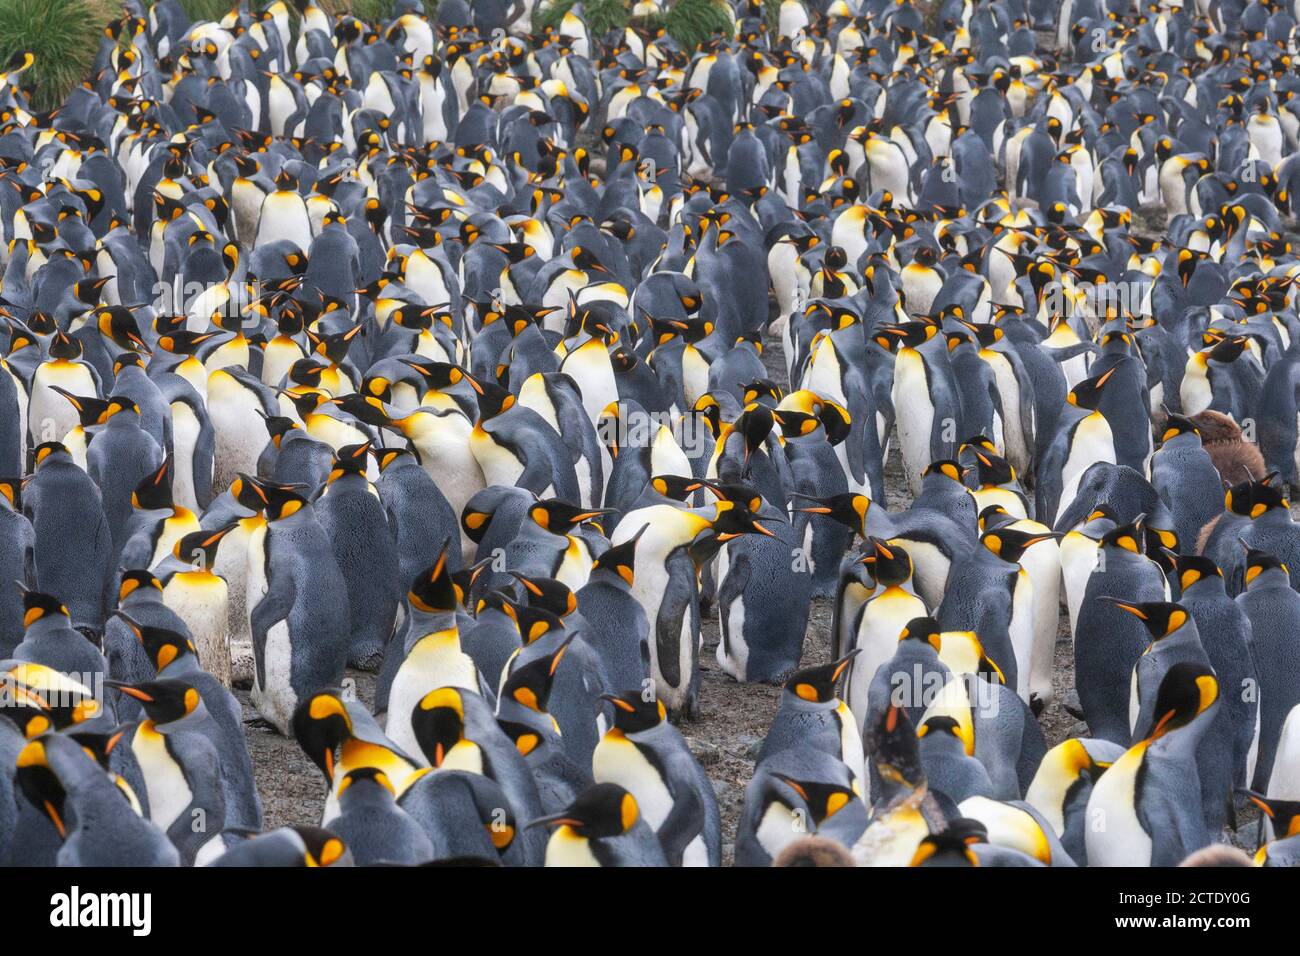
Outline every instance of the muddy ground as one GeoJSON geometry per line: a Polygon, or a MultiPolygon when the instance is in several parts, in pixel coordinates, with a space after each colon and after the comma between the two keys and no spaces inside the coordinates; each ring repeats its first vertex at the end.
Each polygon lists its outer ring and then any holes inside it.
{"type": "MultiPolygon", "coordinates": [[[[716,663],[715,650],[720,640],[717,616],[703,622],[702,680],[698,718],[678,724],[713,784],[722,814],[724,865],[729,865],[746,786],[753,775],[754,760],[778,704],[780,687],[739,683],[724,673],[716,663]]],[[[245,711],[246,730],[258,788],[263,799],[267,829],[288,824],[319,824],[326,790],[323,776],[292,740],[282,737],[249,706],[247,690],[236,690],[245,711]]],[[[1062,609],[1053,676],[1055,698],[1039,718],[1049,748],[1074,735],[1086,735],[1086,726],[1066,711],[1062,704],[1073,687],[1073,664],[1068,619],[1062,609]]],[[[828,637],[832,616],[832,601],[820,598],[813,603],[804,644],[804,665],[828,661],[828,637]]],[[[896,449],[886,467],[887,501],[890,511],[906,507],[908,502],[896,449]]],[[[763,356],[773,380],[784,385],[786,380],[779,339],[768,339],[763,356]]],[[[373,700],[375,674],[348,671],[360,699],[368,704],[373,700]]],[[[1249,843],[1253,812],[1240,817],[1242,843],[1249,843]]]]}

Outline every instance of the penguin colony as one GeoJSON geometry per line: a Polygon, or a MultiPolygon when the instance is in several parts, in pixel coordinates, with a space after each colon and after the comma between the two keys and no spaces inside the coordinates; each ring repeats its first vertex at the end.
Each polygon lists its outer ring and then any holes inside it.
{"type": "Polygon", "coordinates": [[[1300,545],[1287,494],[1300,480],[1300,262],[1291,238],[1300,192],[1300,82],[1294,2],[943,0],[925,12],[905,0],[796,0],[725,8],[735,28],[684,50],[638,2],[632,26],[593,36],[578,6],[539,34],[528,5],[443,0],[432,19],[404,0],[379,24],[299,3],[239,4],[218,22],[191,22],[178,1],[127,2],[103,40],[91,76],[51,113],[31,106],[21,52],[0,73],[4,355],[0,386],[1,859],[27,865],[326,865],[444,861],[514,865],[720,865],[722,824],[712,785],[675,724],[698,715],[702,617],[719,620],[718,666],[737,681],[784,685],[747,789],[732,851],[737,865],[1168,866],[1222,842],[1253,803],[1260,818],[1235,836],[1267,867],[1300,862],[1300,545]],[[317,766],[328,797],[320,824],[266,830],[234,686],[317,766]],[[1051,701],[1058,629],[1069,646],[1082,733],[1048,747],[1038,717],[1051,701]],[[808,636],[816,666],[801,666],[812,601],[833,607],[831,627],[808,636]],[[358,700],[348,668],[377,671],[373,707],[358,700]]]}

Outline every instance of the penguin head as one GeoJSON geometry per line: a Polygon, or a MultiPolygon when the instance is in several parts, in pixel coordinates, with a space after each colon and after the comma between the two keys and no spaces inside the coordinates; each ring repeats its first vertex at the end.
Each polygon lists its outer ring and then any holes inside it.
{"type": "Polygon", "coordinates": [[[414,609],[426,613],[454,613],[464,596],[453,579],[448,560],[450,543],[444,540],[434,564],[416,575],[407,594],[407,600],[414,609]]]}
{"type": "Polygon", "coordinates": [[[193,713],[201,706],[202,700],[196,688],[184,681],[168,679],[133,684],[106,679],[105,684],[142,703],[146,716],[155,724],[164,724],[179,720],[193,713]]]}
{"type": "Polygon", "coordinates": [[[34,470],[38,471],[49,463],[61,461],[66,462],[71,461],[71,456],[66,446],[57,441],[49,441],[36,446],[32,451],[32,458],[34,465],[34,470]]]}
{"type": "MultiPolygon", "coordinates": [[[[60,746],[49,735],[28,742],[19,752],[16,763],[15,783],[26,799],[52,823],[62,840],[67,838],[65,809],[67,794],[59,776],[51,765],[50,747],[60,746]]],[[[89,755],[83,753],[84,759],[93,760],[89,755]]]]}
{"type": "Polygon", "coordinates": [[[133,313],[129,308],[122,306],[110,306],[96,309],[92,312],[92,316],[100,333],[119,347],[132,352],[149,352],[149,347],[142,337],[140,330],[133,313]]]}
{"type": "Polygon", "coordinates": [[[555,651],[513,668],[502,686],[501,695],[532,711],[545,713],[556,672],[567,652],[573,636],[569,635],[555,651]]]}
{"type": "Polygon", "coordinates": [[[946,830],[936,834],[931,834],[922,839],[909,864],[910,867],[954,867],[958,868],[977,867],[981,864],[972,847],[977,844],[987,842],[987,830],[981,822],[965,818],[958,818],[949,822],[946,830]]]}
{"type": "Polygon", "coordinates": [[[109,421],[120,415],[139,419],[140,411],[139,407],[129,396],[114,395],[109,398],[104,413],[104,421],[109,421]]]}
{"type": "Polygon", "coordinates": [[[217,557],[220,543],[224,538],[239,526],[236,521],[219,529],[195,531],[182,537],[173,548],[173,555],[178,559],[189,564],[194,570],[211,571],[217,557]]]}
{"type": "Polygon", "coordinates": [[[692,546],[692,553],[697,562],[709,552],[732,540],[747,534],[758,534],[768,537],[775,537],[774,533],[760,522],[752,506],[756,500],[761,504],[761,498],[751,498],[742,501],[725,499],[714,502],[715,516],[705,538],[697,540],[692,546]]]}
{"type": "Polygon", "coordinates": [[[298,837],[302,844],[303,858],[303,865],[307,867],[322,867],[340,865],[351,865],[352,856],[342,839],[332,832],[321,827],[307,826],[296,826],[290,828],[298,837]]]}
{"type": "Polygon", "coordinates": [[[171,477],[172,465],[172,456],[168,455],[158,469],[140,481],[132,493],[131,502],[133,509],[152,510],[169,509],[173,507],[172,483],[171,477]]]}
{"type": "Polygon", "coordinates": [[[1011,483],[1016,480],[1015,470],[1006,459],[997,455],[991,455],[977,449],[972,449],[977,461],[976,468],[979,486],[983,488],[998,487],[1011,483]]]}
{"type": "Polygon", "coordinates": [[[1171,413],[1167,415],[1165,427],[1161,439],[1162,443],[1167,442],[1181,435],[1192,434],[1199,437],[1200,433],[1195,423],[1190,418],[1171,413]]]}
{"type": "Polygon", "coordinates": [[[1279,579],[1284,582],[1289,582],[1289,567],[1272,553],[1250,547],[1247,543],[1238,539],[1246,554],[1246,565],[1244,571],[1244,580],[1248,589],[1274,579],[1279,579]]]}
{"type": "Polygon", "coordinates": [[[1061,535],[1055,532],[1047,532],[1037,533],[1018,530],[1008,527],[1000,527],[983,533],[980,538],[981,543],[991,552],[1009,563],[1018,563],[1028,549],[1035,544],[1043,541],[1059,539],[1061,535]]]}
{"type": "Polygon", "coordinates": [[[764,378],[755,380],[741,386],[742,394],[742,404],[746,406],[755,403],[766,405],[774,405],[780,402],[784,395],[782,389],[773,381],[764,378]]]}
{"type": "Polygon", "coordinates": [[[1184,661],[1173,664],[1161,680],[1149,726],[1136,739],[1154,740],[1187,726],[1216,703],[1219,696],[1219,685],[1209,665],[1184,661]]]}
{"type": "Polygon", "coordinates": [[[240,506],[251,512],[259,512],[265,509],[269,504],[268,484],[258,479],[244,473],[238,473],[228,489],[230,495],[240,506]]]}
{"type": "Polygon", "coordinates": [[[1096,411],[1102,398],[1102,392],[1107,383],[1111,380],[1117,366],[1113,366],[1104,373],[1078,382],[1067,395],[1067,400],[1070,404],[1082,409],[1090,411],[1096,411]]]}
{"type": "Polygon", "coordinates": [[[1143,553],[1144,536],[1141,530],[1145,514],[1134,521],[1111,529],[1100,538],[1100,546],[1117,548],[1134,553],[1143,553]]]}
{"type": "Polygon", "coordinates": [[[451,687],[444,687],[428,692],[418,703],[412,715],[412,728],[417,742],[424,756],[435,769],[441,767],[449,752],[465,738],[465,710],[461,690],[451,687]]]}
{"type": "Polygon", "coordinates": [[[942,643],[940,625],[935,619],[927,616],[912,618],[899,633],[899,642],[910,640],[926,643],[932,647],[936,652],[941,649],[942,643]]]}
{"type": "Polygon", "coordinates": [[[377,460],[381,474],[385,472],[393,465],[404,460],[413,461],[413,454],[409,448],[393,446],[385,446],[372,449],[377,460]]]}
{"type": "Polygon", "coordinates": [[[916,348],[935,336],[939,329],[937,325],[927,322],[917,321],[879,327],[873,337],[873,341],[888,353],[895,354],[903,348],[916,348]]]}
{"type": "Polygon", "coordinates": [[[917,738],[924,738],[931,735],[948,735],[955,739],[964,750],[966,746],[965,736],[960,724],[954,717],[943,714],[934,714],[925,719],[917,731],[917,738]]]}
{"type": "Polygon", "coordinates": [[[586,840],[618,837],[630,831],[641,816],[635,797],[621,786],[611,783],[599,783],[588,787],[563,811],[531,821],[526,828],[541,826],[566,827],[575,835],[586,840]]]}
{"type": "MultiPolygon", "coordinates": [[[[441,390],[465,382],[479,395],[484,395],[484,387],[462,367],[451,363],[421,359],[417,361],[402,359],[402,363],[413,369],[423,379],[426,390],[441,390]]],[[[493,416],[485,415],[485,418],[493,416]]]]}
{"type": "Polygon", "coordinates": [[[365,475],[367,468],[368,459],[372,450],[372,442],[366,441],[361,443],[343,446],[335,453],[332,468],[326,480],[326,484],[331,484],[346,475],[365,475]]]}
{"type": "Polygon", "coordinates": [[[275,447],[279,448],[285,435],[301,426],[291,418],[284,416],[267,416],[258,409],[258,414],[262,417],[270,439],[275,447]]]}
{"type": "Polygon", "coordinates": [[[963,481],[965,474],[965,469],[955,460],[947,459],[932,461],[922,472],[923,477],[933,475],[945,477],[964,487],[963,481]]]}
{"type": "Polygon", "coordinates": [[[104,713],[103,706],[90,688],[66,674],[36,662],[10,662],[7,671],[0,673],[0,686],[4,687],[1,698],[0,715],[8,718],[28,740],[52,730],[59,730],[82,725],[104,713]]]}
{"type": "Polygon", "coordinates": [[[1189,616],[1185,608],[1180,604],[1169,602],[1130,602],[1104,595],[1098,599],[1114,606],[1123,611],[1136,617],[1144,623],[1153,640],[1159,640],[1172,634],[1188,623],[1189,616]]]}
{"type": "Polygon", "coordinates": [[[630,586],[634,583],[635,561],[637,543],[649,527],[649,523],[642,526],[632,538],[617,545],[612,546],[598,556],[593,563],[593,572],[600,570],[612,572],[630,586]]]}
{"type": "Polygon", "coordinates": [[[173,354],[190,356],[195,354],[201,345],[219,335],[218,331],[197,332],[181,329],[161,334],[157,341],[158,348],[173,354]]]}
{"type": "Polygon", "coordinates": [[[1272,472],[1259,481],[1247,481],[1231,487],[1225,494],[1225,510],[1254,519],[1258,518],[1274,509],[1289,509],[1289,504],[1283,488],[1273,485],[1277,477],[1277,472],[1272,472]]]}
{"type": "Polygon", "coordinates": [[[680,502],[686,501],[688,497],[697,491],[708,486],[707,482],[697,478],[672,475],[657,475],[651,478],[651,487],[659,494],[680,502]]]}
{"type": "Polygon", "coordinates": [[[826,498],[815,498],[795,493],[795,497],[813,502],[813,504],[794,509],[797,512],[825,515],[844,525],[860,535],[867,536],[866,528],[868,512],[872,504],[871,499],[865,495],[852,493],[839,494],[826,498]]]}
{"type": "Polygon", "coordinates": [[[662,702],[652,696],[648,700],[645,692],[638,690],[631,690],[616,694],[602,694],[602,698],[611,704],[614,717],[613,728],[624,734],[632,734],[652,729],[667,720],[667,711],[662,702]]]}
{"type": "Polygon", "coordinates": [[[476,395],[479,415],[479,424],[491,420],[506,412],[516,404],[516,397],[506,389],[497,384],[489,382],[481,382],[480,387],[476,395]]]}
{"type": "Polygon", "coordinates": [[[19,478],[12,478],[0,477],[0,508],[5,508],[17,512],[22,512],[22,490],[23,480],[19,478]]]}
{"type": "Polygon", "coordinates": [[[352,719],[344,702],[335,692],[320,692],[302,700],[295,709],[291,722],[291,730],[301,749],[320,769],[329,783],[333,783],[335,767],[335,751],[353,735],[352,719]]]}
{"type": "Polygon", "coordinates": [[[912,560],[907,550],[900,546],[875,537],[870,537],[867,542],[872,548],[872,572],[878,584],[887,587],[899,586],[905,583],[911,578],[913,571],[912,560]]]}
{"type": "Polygon", "coordinates": [[[853,648],[847,655],[829,663],[796,671],[786,682],[785,689],[803,701],[821,704],[831,703],[837,699],[836,685],[861,649],[853,648]]]}
{"type": "Polygon", "coordinates": [[[152,594],[156,593],[160,594],[163,590],[161,581],[146,568],[122,570],[121,575],[118,600],[119,604],[138,592],[152,594]]]}
{"type": "Polygon", "coordinates": [[[540,607],[561,618],[565,617],[577,610],[577,600],[573,591],[566,585],[556,579],[540,577],[527,577],[517,572],[509,572],[523,588],[525,600],[529,605],[540,607]]]}
{"type": "Polygon", "coordinates": [[[345,793],[355,785],[359,785],[354,794],[365,790],[367,794],[387,794],[390,801],[396,798],[395,788],[386,774],[380,769],[373,767],[360,767],[349,771],[340,781],[336,789],[336,796],[339,801],[343,801],[345,793]]]}
{"type": "MultiPolygon", "coordinates": [[[[196,650],[191,640],[183,634],[169,629],[141,623],[119,608],[114,614],[129,627],[159,672],[180,657],[196,654],[196,650]]],[[[135,574],[141,572],[129,572],[135,574]]]]}
{"type": "Polygon", "coordinates": [[[749,404],[732,425],[732,431],[743,437],[743,462],[747,465],[754,454],[763,447],[776,422],[772,408],[762,404],[749,404]]]}
{"type": "Polygon", "coordinates": [[[1239,791],[1256,805],[1269,820],[1272,826],[1275,840],[1300,835],[1300,801],[1268,797],[1251,790],[1239,791]]]}
{"type": "Polygon", "coordinates": [[[138,353],[134,351],[122,352],[114,361],[113,368],[113,373],[115,378],[121,375],[123,370],[129,368],[144,369],[144,361],[138,353]]]}
{"type": "Polygon", "coordinates": [[[53,359],[63,361],[73,361],[81,357],[83,350],[80,340],[70,336],[61,329],[56,329],[48,343],[47,349],[49,356],[53,359]]]}
{"type": "Polygon", "coordinates": [[[51,385],[50,388],[67,400],[78,413],[79,423],[82,428],[88,428],[106,422],[108,402],[95,396],[78,396],[58,386],[51,385]]]}
{"type": "Polygon", "coordinates": [[[1185,592],[1200,582],[1217,579],[1222,580],[1222,572],[1214,561],[1202,555],[1176,555],[1173,559],[1181,590],[1185,592]]]}
{"type": "Polygon", "coordinates": [[[28,590],[20,581],[19,586],[22,590],[24,616],[23,623],[24,628],[29,628],[44,620],[57,620],[61,619],[66,622],[70,617],[68,609],[54,596],[34,590],[28,590]]]}
{"type": "Polygon", "coordinates": [[[860,798],[851,787],[831,782],[811,780],[801,780],[791,776],[777,772],[772,772],[772,779],[778,782],[777,792],[768,796],[772,798],[777,796],[782,788],[792,791],[807,808],[813,822],[820,826],[825,820],[860,798]]]}
{"type": "Polygon", "coordinates": [[[574,505],[556,499],[541,500],[529,508],[528,515],[533,522],[545,530],[558,535],[567,535],[579,524],[613,512],[609,509],[592,509],[574,505]]]}
{"type": "Polygon", "coordinates": [[[309,503],[306,498],[294,491],[276,487],[268,489],[268,503],[265,511],[267,520],[272,522],[289,520],[300,513],[309,503]]]}
{"type": "Polygon", "coordinates": [[[981,510],[977,516],[977,526],[981,532],[998,529],[1017,520],[1014,516],[1009,513],[1002,505],[994,503],[989,505],[981,510]]]}
{"type": "Polygon", "coordinates": [[[525,645],[532,644],[547,634],[554,632],[562,632],[566,630],[563,620],[543,607],[532,605],[520,605],[512,601],[504,601],[502,607],[515,622],[519,629],[521,638],[525,645]]]}

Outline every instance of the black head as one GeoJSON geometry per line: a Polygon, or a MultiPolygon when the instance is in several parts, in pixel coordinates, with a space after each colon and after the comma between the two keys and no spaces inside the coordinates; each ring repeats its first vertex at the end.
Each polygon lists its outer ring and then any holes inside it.
{"type": "Polygon", "coordinates": [[[182,537],[173,548],[173,555],[180,560],[188,563],[196,570],[211,570],[217,558],[220,542],[239,526],[236,522],[216,530],[202,530],[188,534],[182,537]]]}
{"type": "Polygon", "coordinates": [[[1138,739],[1156,739],[1191,723],[1199,715],[1214,705],[1219,695],[1219,685],[1211,669],[1203,663],[1179,662],[1170,667],[1160,683],[1150,725],[1138,739]]]}
{"type": "Polygon", "coordinates": [[[201,703],[200,695],[192,685],[180,680],[164,679],[154,681],[132,684],[109,680],[105,681],[106,684],[135,699],[141,703],[148,718],[156,724],[162,724],[181,719],[194,711],[201,703]]]}
{"type": "Polygon", "coordinates": [[[417,742],[425,757],[434,768],[441,767],[449,752],[465,738],[465,720],[464,701],[460,690],[450,687],[443,687],[430,692],[421,699],[412,713],[412,728],[417,742]]]}
{"type": "Polygon", "coordinates": [[[1013,529],[1009,527],[1000,527],[984,533],[980,540],[987,549],[1005,561],[1012,563],[1018,563],[1028,549],[1039,542],[1060,538],[1060,534],[1053,532],[1034,533],[1013,529]]]}
{"type": "Polygon", "coordinates": [[[172,490],[172,459],[169,454],[157,470],[139,482],[132,494],[132,506],[137,509],[150,510],[170,509],[174,505],[172,490]]]}
{"type": "Polygon", "coordinates": [[[855,648],[838,660],[825,664],[798,670],[786,682],[786,689],[800,699],[814,703],[828,703],[836,700],[836,685],[860,650],[855,648]]]}
{"type": "Polygon", "coordinates": [[[630,586],[634,581],[636,546],[640,539],[645,533],[649,525],[643,525],[632,538],[617,545],[613,545],[596,558],[593,565],[593,570],[600,569],[610,571],[616,574],[630,586]]]}
{"type": "Polygon", "coordinates": [[[546,711],[555,675],[567,651],[573,637],[568,637],[554,652],[513,668],[502,687],[502,697],[510,699],[530,710],[541,713],[546,711]]]}
{"type": "Polygon", "coordinates": [[[1175,555],[1174,560],[1174,566],[1177,573],[1181,588],[1184,592],[1199,582],[1223,577],[1221,571],[1214,561],[1202,555],[1175,555]]]}
{"type": "Polygon", "coordinates": [[[556,579],[540,577],[530,577],[511,571],[511,575],[517,580],[523,589],[526,602],[531,606],[539,607],[559,617],[565,617],[577,609],[577,600],[573,591],[566,585],[556,579]]]}
{"type": "Polygon", "coordinates": [[[407,594],[407,599],[414,609],[427,613],[452,613],[457,609],[463,596],[454,581],[448,560],[450,543],[445,541],[433,565],[416,575],[407,594]]]}
{"type": "Polygon", "coordinates": [[[346,706],[339,696],[332,692],[321,692],[302,700],[296,708],[291,721],[291,728],[293,735],[306,755],[319,767],[328,782],[332,783],[335,769],[335,751],[346,741],[352,737],[352,721],[346,706]]]}
{"type": "Polygon", "coordinates": [[[599,783],[586,788],[563,812],[532,821],[527,826],[566,826],[579,836],[588,839],[615,838],[631,830],[639,818],[639,809],[633,796],[622,787],[611,783],[599,783]]]}
{"type": "Polygon", "coordinates": [[[607,694],[601,696],[612,705],[614,717],[614,729],[626,734],[635,733],[651,729],[667,720],[667,711],[663,704],[652,695],[638,690],[613,695],[607,694]]]}
{"type": "Polygon", "coordinates": [[[1107,596],[1099,596],[1099,600],[1104,601],[1137,618],[1142,621],[1154,640],[1158,640],[1171,634],[1187,624],[1189,616],[1186,610],[1180,604],[1169,602],[1130,602],[1107,596]]]}
{"type": "Polygon", "coordinates": [[[1067,396],[1067,401],[1071,404],[1086,410],[1093,411],[1097,409],[1102,397],[1102,391],[1114,374],[1116,365],[1100,375],[1078,382],[1073,389],[1067,396]]]}

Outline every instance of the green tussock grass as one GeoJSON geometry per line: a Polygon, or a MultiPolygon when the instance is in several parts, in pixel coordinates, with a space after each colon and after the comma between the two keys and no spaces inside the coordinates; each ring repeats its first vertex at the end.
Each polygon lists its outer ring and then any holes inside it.
{"type": "Polygon", "coordinates": [[[719,0],[678,0],[668,10],[665,21],[668,32],[685,50],[694,50],[717,32],[730,36],[735,26],[729,9],[719,0]]]}
{"type": "Polygon", "coordinates": [[[181,5],[193,22],[219,21],[234,7],[232,0],[181,0],[181,5]]]}
{"type": "Polygon", "coordinates": [[[17,80],[21,86],[35,85],[31,106],[39,110],[48,110],[60,104],[71,90],[87,78],[99,47],[103,28],[116,11],[106,0],[0,0],[0,64],[7,63],[16,52],[29,51],[36,58],[33,66],[17,80]]]}
{"type": "MultiPolygon", "coordinates": [[[[328,14],[349,13],[361,20],[372,23],[385,22],[393,18],[394,0],[316,0],[318,6],[328,14]]],[[[235,6],[232,0],[181,0],[181,4],[194,21],[218,21],[235,6]]],[[[437,0],[422,0],[426,15],[432,18],[438,5],[437,0]]],[[[249,5],[251,9],[263,9],[269,6],[273,0],[260,0],[249,5]]],[[[285,0],[290,10],[292,20],[296,23],[298,16],[297,9],[290,0],[285,0]]]]}
{"type": "MultiPolygon", "coordinates": [[[[596,37],[603,36],[612,30],[620,30],[628,24],[629,15],[628,4],[620,0],[587,0],[582,5],[581,13],[592,35],[596,37]]],[[[536,11],[534,18],[534,28],[540,30],[558,27],[565,14],[577,4],[577,0],[556,0],[544,9],[536,11]]]]}
{"type": "MultiPolygon", "coordinates": [[[[720,0],[676,0],[664,14],[651,17],[637,18],[637,25],[653,29],[662,24],[683,49],[692,50],[718,32],[730,36],[735,25],[728,7],[720,0]]],[[[630,3],[619,0],[587,0],[582,5],[581,12],[593,36],[603,36],[611,30],[624,28],[629,21],[630,3]]],[[[534,14],[534,29],[539,31],[557,27],[566,13],[577,5],[578,0],[555,0],[534,14]]],[[[771,18],[775,18],[781,0],[765,0],[765,10],[771,18]]]]}

